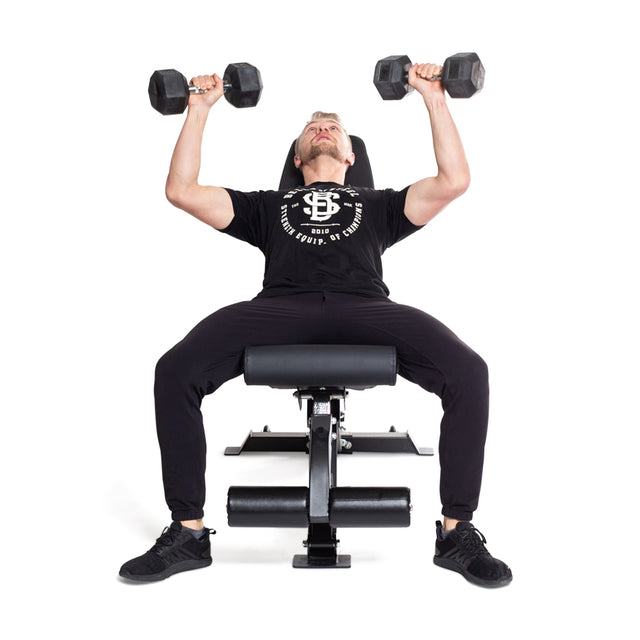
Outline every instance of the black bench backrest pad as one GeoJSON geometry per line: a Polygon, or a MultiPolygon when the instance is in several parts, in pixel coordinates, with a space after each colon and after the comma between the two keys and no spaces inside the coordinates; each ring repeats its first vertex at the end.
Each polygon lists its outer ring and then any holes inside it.
{"type": "Polygon", "coordinates": [[[392,346],[376,345],[320,345],[281,345],[253,346],[245,348],[244,367],[244,378],[247,385],[267,385],[274,388],[296,388],[333,387],[357,389],[371,388],[377,385],[395,385],[397,373],[396,349],[392,346]]]}

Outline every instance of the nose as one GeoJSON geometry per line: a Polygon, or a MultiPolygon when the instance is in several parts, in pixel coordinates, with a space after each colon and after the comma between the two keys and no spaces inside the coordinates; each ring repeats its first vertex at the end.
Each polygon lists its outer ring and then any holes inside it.
{"type": "Polygon", "coordinates": [[[323,125],[318,125],[316,137],[322,134],[330,134],[330,127],[327,123],[323,125]]]}

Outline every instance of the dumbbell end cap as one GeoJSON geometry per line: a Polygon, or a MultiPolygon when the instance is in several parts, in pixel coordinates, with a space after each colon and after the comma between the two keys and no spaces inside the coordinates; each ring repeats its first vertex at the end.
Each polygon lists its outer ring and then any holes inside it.
{"type": "Polygon", "coordinates": [[[393,55],[382,59],[377,62],[374,72],[374,83],[381,97],[385,100],[398,100],[403,98],[414,89],[408,83],[408,71],[412,64],[410,58],[405,55],[393,55]]]}
{"type": "Polygon", "coordinates": [[[229,64],[224,73],[223,82],[225,86],[225,90],[224,95],[226,100],[236,108],[244,108],[256,106],[260,99],[263,87],[261,76],[259,70],[254,66],[248,63],[243,62],[229,64]]]}
{"type": "Polygon", "coordinates": [[[187,80],[181,73],[174,69],[156,70],[152,75],[149,82],[148,93],[152,107],[163,115],[171,115],[183,113],[187,107],[189,95],[189,90],[187,80]]]}
{"type": "Polygon", "coordinates": [[[452,98],[468,98],[481,91],[484,85],[485,71],[478,55],[474,52],[467,52],[453,55],[446,59],[443,68],[443,80],[446,90],[452,98]]]}

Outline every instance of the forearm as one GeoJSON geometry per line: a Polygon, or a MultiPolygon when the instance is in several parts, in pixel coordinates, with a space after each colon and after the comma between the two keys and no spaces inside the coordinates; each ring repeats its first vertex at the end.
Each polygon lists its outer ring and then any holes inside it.
{"type": "Polygon", "coordinates": [[[429,114],[433,141],[433,145],[438,171],[436,176],[422,179],[410,186],[405,203],[405,214],[413,224],[422,225],[427,223],[451,202],[465,192],[469,185],[470,179],[469,169],[460,136],[447,106],[444,91],[440,82],[431,79],[442,74],[442,67],[433,64],[413,65],[409,72],[409,83],[422,95],[429,114]]]}
{"type": "Polygon", "coordinates": [[[198,183],[201,163],[201,152],[204,129],[210,109],[223,94],[223,86],[221,78],[215,74],[211,76],[199,76],[193,79],[191,84],[203,92],[190,95],[187,116],[174,150],[166,183],[166,196],[173,205],[189,213],[198,219],[217,229],[223,229],[230,223],[234,215],[232,202],[227,191],[221,187],[203,186],[198,183]]]}
{"type": "Polygon", "coordinates": [[[166,187],[167,196],[171,199],[171,194],[197,186],[201,163],[201,151],[204,128],[208,117],[209,109],[201,106],[190,106],[187,115],[172,156],[166,187]]]}
{"type": "Polygon", "coordinates": [[[470,179],[470,173],[466,157],[460,136],[447,105],[444,94],[438,94],[423,97],[430,119],[434,150],[438,171],[436,178],[442,185],[450,188],[455,192],[467,190],[470,179]]]}

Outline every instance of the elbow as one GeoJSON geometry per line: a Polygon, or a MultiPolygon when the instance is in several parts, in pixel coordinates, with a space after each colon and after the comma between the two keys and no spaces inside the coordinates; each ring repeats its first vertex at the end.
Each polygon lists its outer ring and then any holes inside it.
{"type": "Polygon", "coordinates": [[[470,185],[470,177],[468,176],[463,180],[459,181],[454,187],[455,197],[459,197],[465,193],[468,189],[470,185]]]}
{"type": "Polygon", "coordinates": [[[469,168],[465,161],[464,166],[452,177],[452,191],[456,194],[455,197],[458,197],[464,194],[470,186],[471,178],[469,168]]]}
{"type": "Polygon", "coordinates": [[[453,177],[446,180],[446,192],[447,190],[448,199],[453,200],[463,195],[469,188],[471,180],[469,170],[460,173],[453,177]]]}
{"type": "Polygon", "coordinates": [[[470,172],[468,166],[467,166],[460,184],[461,191],[460,195],[461,195],[465,192],[466,192],[470,185],[471,181],[471,177],[470,172]]]}
{"type": "Polygon", "coordinates": [[[165,187],[165,195],[168,201],[173,205],[181,209],[184,201],[185,193],[184,189],[171,180],[167,180],[165,187]]]}

